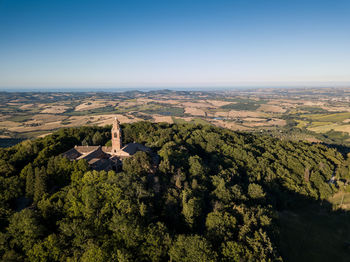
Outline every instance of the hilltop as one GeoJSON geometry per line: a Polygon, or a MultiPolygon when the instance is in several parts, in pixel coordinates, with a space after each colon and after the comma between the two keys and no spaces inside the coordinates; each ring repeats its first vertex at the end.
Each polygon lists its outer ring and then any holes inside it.
{"type": "Polygon", "coordinates": [[[123,161],[122,173],[91,170],[86,160],[71,161],[59,155],[84,141],[92,141],[97,131],[101,135],[98,144],[109,144],[111,126],[95,127],[63,128],[46,137],[24,141],[12,147],[0,150],[0,240],[0,256],[5,261],[27,260],[34,261],[152,261],[261,261],[308,261],[312,258],[318,261],[346,261],[349,254],[347,246],[350,229],[345,223],[349,218],[344,199],[339,207],[339,194],[347,195],[347,185],[350,180],[349,161],[335,149],[321,144],[286,141],[264,135],[239,132],[207,125],[138,122],[123,125],[123,144],[134,142],[147,146],[159,155],[160,161],[155,171],[148,152],[140,152],[123,161]]]}

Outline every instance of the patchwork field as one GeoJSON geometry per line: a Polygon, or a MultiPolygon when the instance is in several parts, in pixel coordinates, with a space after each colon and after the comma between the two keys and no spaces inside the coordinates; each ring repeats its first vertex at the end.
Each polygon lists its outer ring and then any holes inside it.
{"type": "Polygon", "coordinates": [[[174,123],[184,121],[196,124],[210,124],[234,130],[242,130],[252,132],[262,132],[285,139],[312,141],[323,141],[327,143],[350,144],[350,89],[290,89],[286,90],[278,89],[253,89],[251,90],[243,90],[208,92],[192,92],[164,90],[148,92],[131,91],[133,92],[88,93],[0,93],[0,136],[9,138],[28,137],[42,135],[62,127],[67,127],[85,125],[103,125],[110,124],[114,116],[118,116],[122,123],[138,121],[148,121],[174,123]]]}

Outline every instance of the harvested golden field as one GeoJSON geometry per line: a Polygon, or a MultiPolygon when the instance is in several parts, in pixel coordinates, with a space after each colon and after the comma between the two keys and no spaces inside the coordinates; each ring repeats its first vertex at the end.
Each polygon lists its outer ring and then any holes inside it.
{"type": "Polygon", "coordinates": [[[142,104],[145,104],[145,102],[139,101],[132,100],[134,101],[129,101],[119,102],[117,103],[117,107],[130,107],[142,104]]]}
{"type": "Polygon", "coordinates": [[[109,125],[110,125],[115,116],[116,117],[117,117],[120,122],[123,123],[129,123],[143,120],[132,116],[117,114],[106,114],[108,115],[104,115],[84,116],[73,116],[66,120],[68,124],[64,126],[76,126],[87,125],[91,125],[95,124],[100,126],[109,125]]]}
{"type": "Polygon", "coordinates": [[[93,109],[105,107],[111,104],[109,101],[109,103],[106,101],[90,101],[83,103],[75,107],[75,111],[82,111],[91,110],[93,109]]]}
{"type": "Polygon", "coordinates": [[[6,128],[6,129],[20,126],[20,123],[11,121],[1,121],[0,124],[0,129],[2,128],[6,128]]]}
{"type": "Polygon", "coordinates": [[[219,107],[224,106],[229,104],[233,104],[235,102],[231,102],[216,100],[207,100],[207,102],[211,104],[215,107],[219,107]]]}
{"type": "MultiPolygon", "coordinates": [[[[97,125],[102,126],[111,124],[111,120],[117,117],[121,123],[128,123],[132,122],[141,121],[141,119],[132,116],[118,115],[105,115],[83,116],[72,116],[68,118],[64,116],[60,116],[54,115],[52,119],[45,119],[45,121],[36,119],[28,121],[24,123],[20,124],[20,123],[12,122],[10,123],[14,123],[11,128],[8,128],[8,130],[16,132],[23,132],[44,131],[48,131],[57,129],[63,127],[71,127],[89,125],[97,125]]],[[[0,123],[5,123],[4,121],[0,123]]]]}
{"type": "Polygon", "coordinates": [[[25,124],[15,127],[8,128],[8,130],[15,132],[23,132],[42,131],[47,131],[55,129],[62,127],[61,122],[62,121],[54,121],[56,122],[51,122],[43,123],[39,125],[32,125],[34,126],[29,125],[25,125],[25,124]]]}
{"type": "Polygon", "coordinates": [[[265,122],[251,122],[243,123],[244,126],[255,128],[253,127],[262,127],[271,126],[267,121],[265,122]]]}
{"type": "Polygon", "coordinates": [[[35,114],[37,115],[33,115],[32,118],[35,121],[46,122],[50,122],[62,120],[67,118],[67,116],[60,115],[44,114],[35,114]]]}
{"type": "Polygon", "coordinates": [[[134,100],[136,100],[136,102],[138,102],[140,104],[154,102],[156,102],[156,100],[147,98],[138,98],[134,100]]]}
{"type": "Polygon", "coordinates": [[[339,125],[335,127],[334,130],[335,131],[346,132],[350,134],[350,125],[339,125]]]}
{"type": "Polygon", "coordinates": [[[286,125],[286,121],[281,119],[271,119],[271,120],[263,122],[250,122],[244,123],[245,126],[254,127],[261,127],[265,126],[267,127],[278,126],[282,126],[286,125]]]}
{"type": "Polygon", "coordinates": [[[54,114],[60,114],[65,112],[69,107],[65,106],[50,106],[46,107],[43,111],[42,109],[41,113],[54,114]]]}
{"type": "Polygon", "coordinates": [[[151,99],[141,98],[137,98],[136,100],[136,104],[134,105],[141,105],[150,103],[163,104],[167,104],[176,105],[182,102],[178,101],[179,100],[167,100],[151,99]]]}
{"type": "Polygon", "coordinates": [[[274,105],[264,104],[262,105],[256,110],[265,112],[280,113],[285,113],[286,111],[286,109],[285,109],[280,106],[274,105]]]}
{"type": "Polygon", "coordinates": [[[30,109],[34,107],[35,106],[37,105],[31,104],[25,104],[21,106],[20,105],[19,109],[24,110],[30,109]]]}
{"type": "Polygon", "coordinates": [[[261,112],[251,111],[244,111],[230,110],[232,111],[224,112],[217,112],[213,115],[215,115],[215,117],[219,117],[236,118],[242,118],[251,117],[255,118],[268,117],[269,115],[265,113],[261,112]]]}
{"type": "Polygon", "coordinates": [[[243,118],[242,120],[246,122],[259,122],[266,121],[266,119],[264,118],[258,118],[250,117],[248,118],[243,118]]]}
{"type": "Polygon", "coordinates": [[[174,123],[173,118],[170,116],[166,116],[154,115],[153,117],[153,121],[157,123],[162,122],[171,123],[169,124],[174,123]]]}
{"type": "Polygon", "coordinates": [[[240,125],[236,123],[227,121],[219,120],[214,120],[210,122],[215,125],[221,127],[226,128],[237,131],[244,131],[251,130],[251,128],[240,125]]]}
{"type": "Polygon", "coordinates": [[[53,133],[47,133],[37,136],[41,138],[51,134],[53,133]]]}
{"type": "Polygon", "coordinates": [[[185,114],[189,114],[195,116],[205,116],[205,111],[202,110],[202,109],[190,107],[186,107],[185,110],[185,114]]]}
{"type": "Polygon", "coordinates": [[[0,122],[3,121],[7,121],[5,120],[11,117],[10,115],[6,115],[0,114],[0,122]]]}
{"type": "Polygon", "coordinates": [[[38,103],[40,104],[35,104],[35,107],[40,108],[44,108],[48,105],[44,103],[38,103]]]}
{"type": "Polygon", "coordinates": [[[324,106],[325,103],[320,101],[314,102],[316,101],[300,101],[302,102],[304,106],[324,106]]]}
{"type": "Polygon", "coordinates": [[[187,107],[202,108],[210,108],[214,107],[210,104],[205,102],[184,102],[180,104],[186,108],[187,107]]]}
{"type": "Polygon", "coordinates": [[[275,118],[277,119],[272,119],[268,121],[269,126],[270,125],[277,126],[285,126],[287,124],[286,120],[282,119],[275,118]]]}

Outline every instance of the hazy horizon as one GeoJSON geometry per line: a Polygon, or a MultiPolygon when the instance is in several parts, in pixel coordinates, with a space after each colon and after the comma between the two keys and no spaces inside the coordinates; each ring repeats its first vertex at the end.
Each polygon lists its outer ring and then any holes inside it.
{"type": "Polygon", "coordinates": [[[203,86],[192,87],[188,86],[177,86],[141,87],[136,86],[132,87],[45,87],[14,87],[8,88],[4,87],[0,87],[0,92],[116,92],[139,91],[145,92],[166,90],[175,91],[201,91],[206,92],[213,91],[234,91],[262,89],[325,89],[329,88],[344,89],[350,88],[350,85],[332,86],[272,86],[241,86],[221,87],[217,86],[213,87],[203,86]]]}

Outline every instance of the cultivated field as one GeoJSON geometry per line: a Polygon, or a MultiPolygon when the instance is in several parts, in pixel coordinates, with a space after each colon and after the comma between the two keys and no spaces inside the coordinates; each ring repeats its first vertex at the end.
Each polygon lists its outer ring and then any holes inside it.
{"type": "Polygon", "coordinates": [[[114,116],[118,116],[122,123],[146,120],[156,122],[179,123],[183,121],[195,124],[209,124],[240,131],[261,132],[285,139],[312,141],[323,141],[327,143],[349,144],[350,138],[350,89],[324,89],[264,89],[209,92],[180,92],[165,90],[148,92],[102,93],[0,93],[0,137],[8,138],[34,137],[49,133],[59,128],[86,125],[103,125],[110,124],[114,116]]]}

